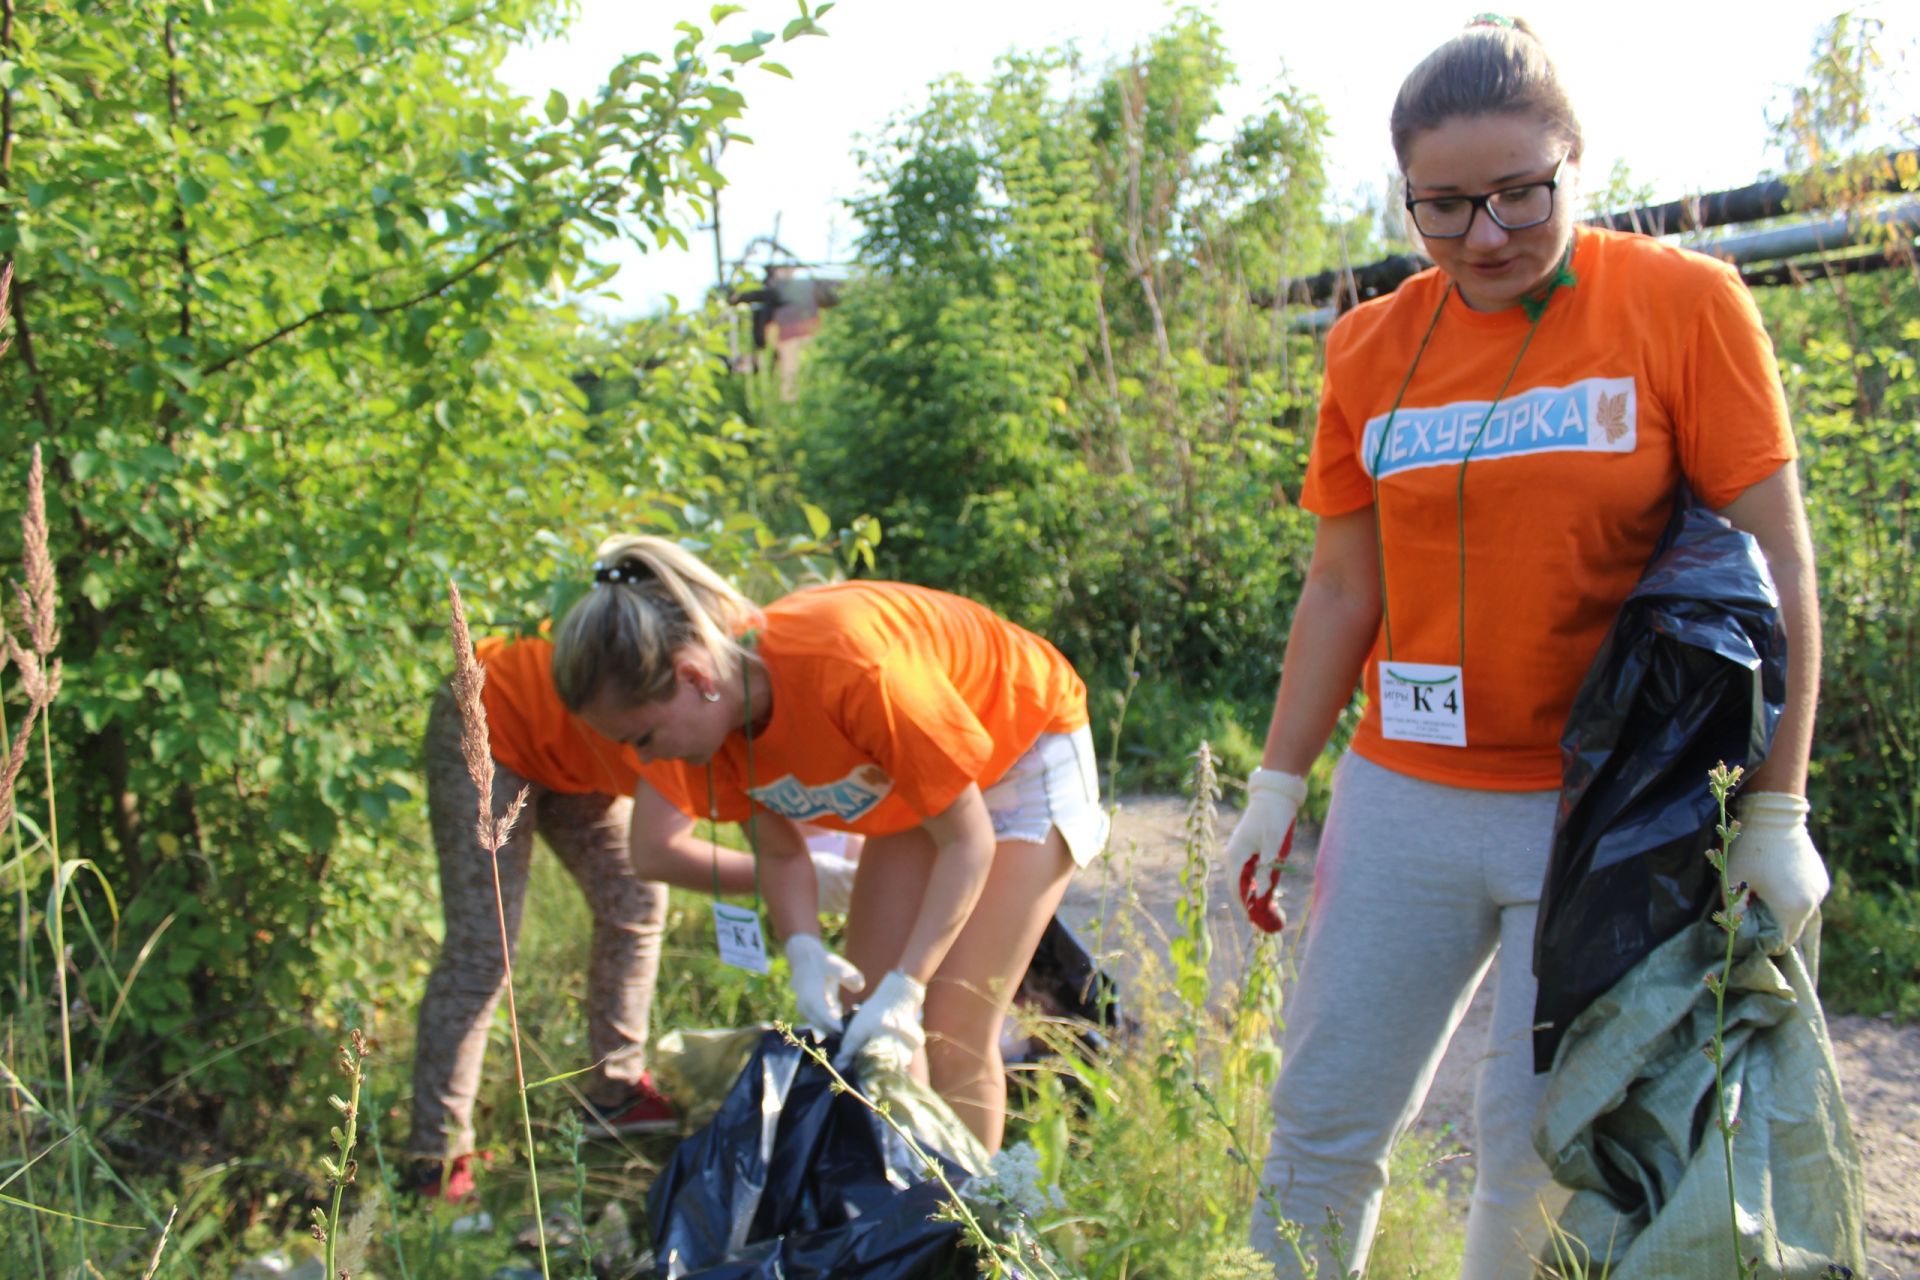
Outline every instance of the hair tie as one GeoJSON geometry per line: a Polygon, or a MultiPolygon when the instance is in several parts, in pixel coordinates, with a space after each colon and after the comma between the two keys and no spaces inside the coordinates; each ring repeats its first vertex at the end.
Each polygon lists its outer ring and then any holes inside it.
{"type": "Polygon", "coordinates": [[[1467,30],[1479,27],[1490,27],[1502,29],[1517,29],[1513,18],[1490,12],[1474,15],[1467,25],[1467,30]]]}
{"type": "Polygon", "coordinates": [[[599,560],[592,563],[593,581],[597,584],[614,584],[638,581],[642,575],[641,569],[623,564],[606,565],[599,560]]]}

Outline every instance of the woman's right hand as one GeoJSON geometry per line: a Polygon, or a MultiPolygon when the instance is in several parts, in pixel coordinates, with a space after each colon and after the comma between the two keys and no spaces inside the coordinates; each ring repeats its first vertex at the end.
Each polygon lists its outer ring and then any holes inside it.
{"type": "Polygon", "coordinates": [[[1290,851],[1296,813],[1307,796],[1307,782],[1298,775],[1257,767],[1248,780],[1246,808],[1225,849],[1230,871],[1238,865],[1243,903],[1252,922],[1268,932],[1277,932],[1286,921],[1277,903],[1280,866],[1290,851]]]}
{"type": "Polygon", "coordinates": [[[802,1021],[823,1035],[839,1033],[842,1029],[844,1006],[843,991],[860,992],[866,985],[865,977],[857,967],[839,955],[827,951],[816,934],[796,933],[786,940],[784,949],[790,968],[790,984],[802,1021]]]}

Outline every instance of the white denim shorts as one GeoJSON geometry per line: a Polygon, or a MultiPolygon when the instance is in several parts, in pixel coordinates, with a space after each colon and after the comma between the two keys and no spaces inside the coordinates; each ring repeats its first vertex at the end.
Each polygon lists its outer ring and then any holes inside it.
{"type": "Polygon", "coordinates": [[[1108,816],[1100,801],[1096,757],[1089,727],[1083,727],[1070,733],[1044,735],[1009,767],[1005,774],[983,793],[997,840],[1042,843],[1051,828],[1058,828],[1076,865],[1084,868],[1100,852],[1107,840],[1108,816]]]}

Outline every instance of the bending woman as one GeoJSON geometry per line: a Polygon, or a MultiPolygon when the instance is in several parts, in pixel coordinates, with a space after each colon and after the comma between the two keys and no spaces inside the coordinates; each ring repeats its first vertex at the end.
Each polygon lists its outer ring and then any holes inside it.
{"type": "MultiPolygon", "coordinates": [[[[457,1199],[473,1189],[474,1110],[490,1023],[505,982],[498,912],[504,906],[508,936],[517,940],[536,830],[578,884],[593,917],[584,1006],[594,1067],[582,1082],[587,1130],[602,1137],[674,1129],[679,1118],[653,1085],[644,1063],[668,896],[662,879],[702,892],[711,888],[713,871],[704,862],[691,877],[640,873],[627,848],[640,765],[632,751],[595,733],[567,711],[552,683],[552,644],[543,638],[486,638],[474,646],[487,677],[482,692],[495,768],[492,803],[498,819],[524,785],[530,798],[498,858],[500,905],[496,906],[494,861],[476,836],[477,797],[462,754],[460,714],[447,687],[437,693],[429,713],[423,755],[445,926],[443,942],[418,1013],[411,1136],[412,1190],[457,1199]]],[[[852,865],[823,855],[817,860],[834,910],[844,909],[852,865]]],[[[732,893],[751,889],[751,866],[735,863],[726,866],[722,886],[732,893]]]]}
{"type": "MultiPolygon", "coordinates": [[[[710,875],[713,853],[692,831],[697,816],[752,824],[769,911],[784,942],[801,1017],[824,1031],[840,1030],[845,1009],[860,1004],[843,1028],[842,1063],[864,1050],[909,1057],[991,1151],[999,1147],[1005,1119],[1005,1080],[998,1042],[1003,1017],[1072,872],[1099,851],[1105,833],[1082,681],[1050,644],[958,596],[895,582],[852,582],[799,590],[759,610],[695,557],[657,537],[615,538],[600,549],[595,588],[560,623],[554,658],[555,682],[567,706],[600,734],[632,747],[643,762],[630,843],[639,873],[676,881],[710,875]],[[849,909],[845,960],[825,952],[819,938],[814,877],[798,822],[865,835],[849,909]]],[[[722,852],[721,868],[752,875],[751,856],[722,852]]]]}
{"type": "MultiPolygon", "coordinates": [[[[1331,1209],[1354,1247],[1348,1265],[1364,1270],[1393,1144],[1417,1113],[1447,1042],[1489,966],[1498,991],[1476,1095],[1477,1171],[1462,1274],[1473,1280],[1532,1276],[1550,1215],[1563,1203],[1530,1139],[1546,1079],[1531,1073],[1532,941],[1561,782],[1558,739],[1581,679],[1669,517],[1680,482],[1760,543],[1779,588],[1790,647],[1788,705],[1769,756],[1744,785],[1734,867],[1794,936],[1811,916],[1827,880],[1805,828],[1805,788],[1819,650],[1811,550],[1793,463],[1796,450],[1769,341],[1752,301],[1732,267],[1646,238],[1574,226],[1582,132],[1542,46],[1522,23],[1486,17],[1430,55],[1403,83],[1391,120],[1410,216],[1436,266],[1343,317],[1328,338],[1324,392],[1301,503],[1320,517],[1309,575],[1291,628],[1273,720],[1228,857],[1276,859],[1317,756],[1358,680],[1368,707],[1336,775],[1287,1022],[1264,1185],[1312,1246],[1331,1209]]],[[[1295,1263],[1262,1199],[1254,1238],[1290,1276],[1295,1263]]]]}

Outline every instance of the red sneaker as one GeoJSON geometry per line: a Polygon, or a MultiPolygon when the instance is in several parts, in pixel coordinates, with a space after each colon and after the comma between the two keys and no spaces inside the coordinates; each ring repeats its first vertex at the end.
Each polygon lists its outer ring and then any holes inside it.
{"type": "Polygon", "coordinates": [[[682,1119],[670,1101],[655,1088],[649,1074],[643,1074],[623,1101],[604,1108],[588,1104],[584,1108],[587,1132],[592,1136],[605,1137],[678,1131],[682,1119]]]}
{"type": "Polygon", "coordinates": [[[424,1158],[413,1161],[406,1187],[423,1198],[443,1199],[448,1203],[458,1202],[474,1195],[477,1187],[476,1168],[492,1161],[491,1151],[459,1155],[448,1160],[424,1158]]]}

